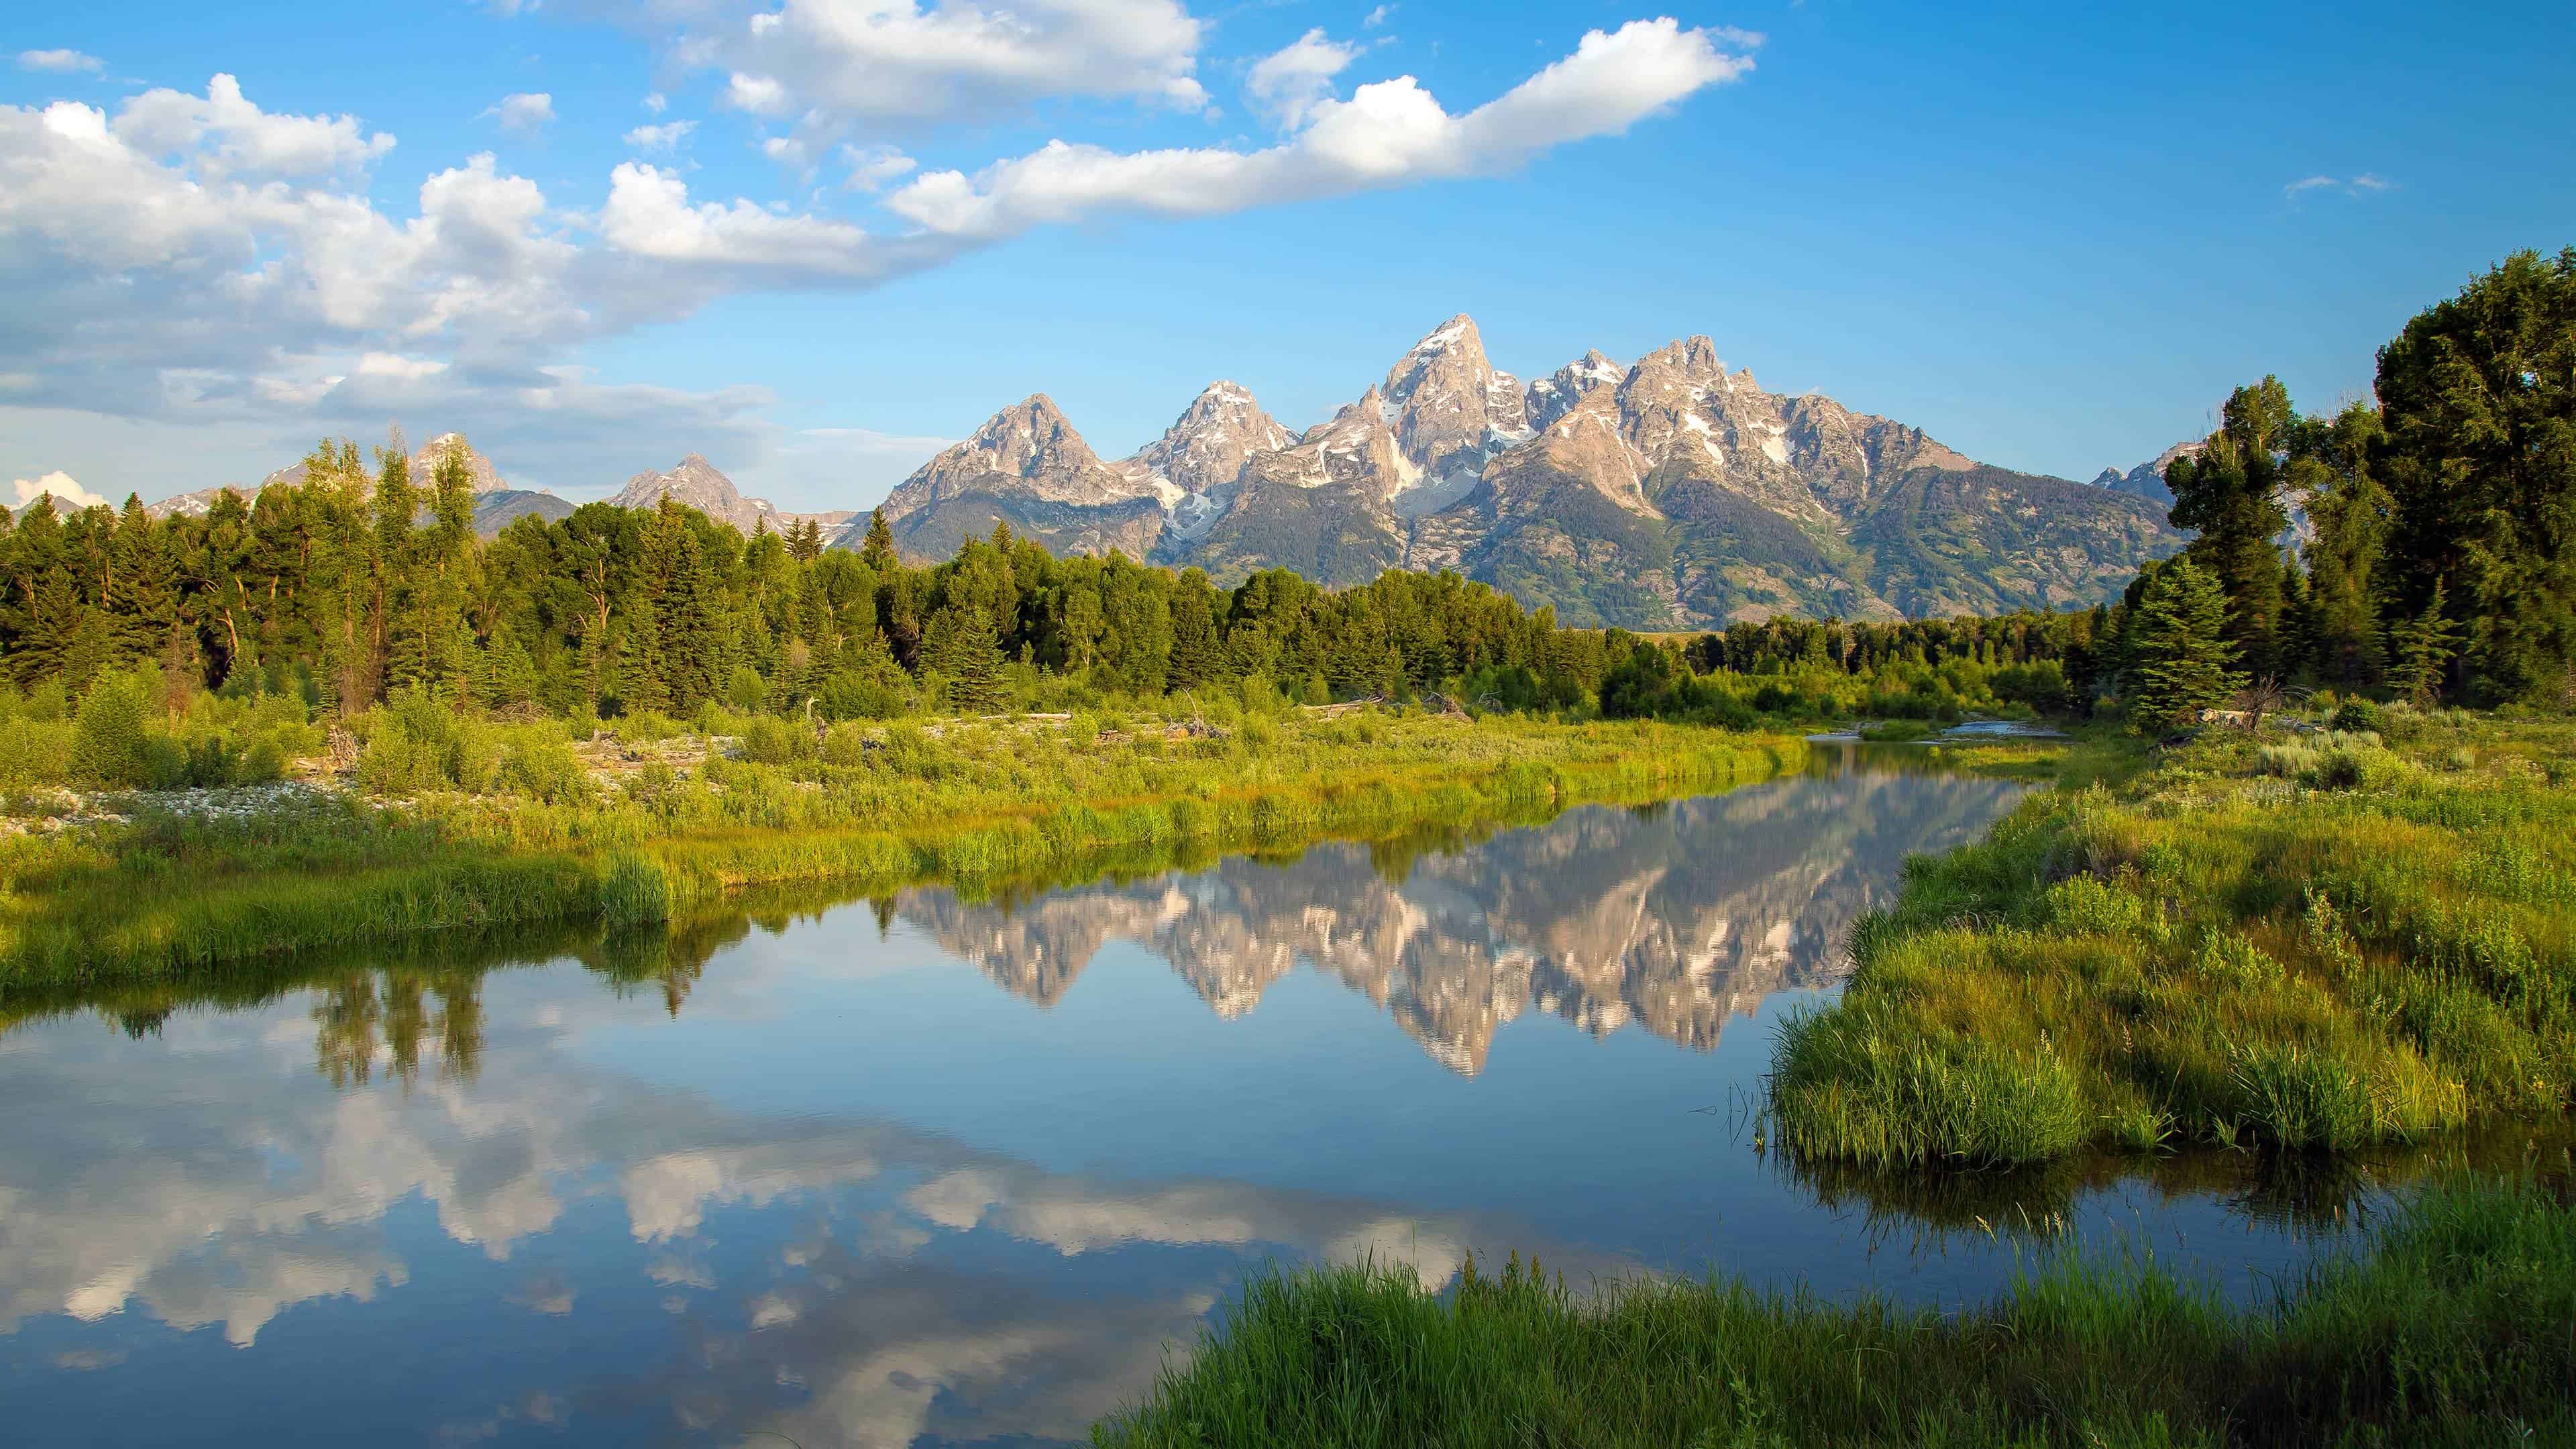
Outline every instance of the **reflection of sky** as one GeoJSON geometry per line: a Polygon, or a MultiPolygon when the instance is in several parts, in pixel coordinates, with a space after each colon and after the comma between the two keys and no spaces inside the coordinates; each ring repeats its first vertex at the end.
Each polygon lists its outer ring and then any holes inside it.
{"type": "MultiPolygon", "coordinates": [[[[247,1011],[183,1010],[141,1043],[88,1016],[27,1026],[1,1038],[0,1275],[0,1390],[26,1443],[728,1441],[761,1426],[811,1445],[1067,1437],[1146,1386],[1163,1355],[1262,1258],[1395,1258],[1445,1282],[1465,1249],[1537,1251],[1573,1278],[1640,1265],[1956,1297],[1990,1291],[2012,1251],[1955,1236],[1944,1251],[1877,1239],[1856,1213],[1827,1212],[1726,1134],[1766,1062],[1772,1022],[1807,989],[1770,997],[1704,1052],[1542,1010],[1505,1021],[1473,1078],[1444,1065],[1346,975],[1301,970],[1267,983],[1248,1015],[1221,1017],[1174,968],[1130,939],[1107,940],[1050,1008],[1009,995],[905,918],[882,940],[868,911],[850,908],[720,951],[675,1019],[655,991],[620,997],[572,964],[486,976],[477,1072],[335,1090],[316,1069],[312,992],[247,1011]]],[[[2162,1204],[2134,1189],[2087,1199],[2095,1224],[2137,1229],[2182,1261],[2278,1266],[2292,1248],[2204,1203],[2162,1204]]],[[[1473,876],[1474,851],[1431,870],[1445,890],[1527,900],[1473,876]]]]}

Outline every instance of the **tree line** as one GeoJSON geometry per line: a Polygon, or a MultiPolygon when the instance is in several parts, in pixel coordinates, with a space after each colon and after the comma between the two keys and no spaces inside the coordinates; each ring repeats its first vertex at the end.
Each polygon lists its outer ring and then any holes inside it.
{"type": "Polygon", "coordinates": [[[2550,258],[2519,252],[2415,317],[2377,355],[2374,400],[2303,416],[2275,376],[2235,390],[2201,450],[2168,466],[2172,523],[2197,535],[2176,559],[2148,565],[2103,621],[2104,637],[2116,637],[2133,711],[2150,724],[2177,720],[2256,681],[2386,692],[2416,702],[2565,704],[2576,698],[2576,247],[2550,258]],[[2292,506],[2305,511],[2304,537],[2293,538],[2292,506]]]}

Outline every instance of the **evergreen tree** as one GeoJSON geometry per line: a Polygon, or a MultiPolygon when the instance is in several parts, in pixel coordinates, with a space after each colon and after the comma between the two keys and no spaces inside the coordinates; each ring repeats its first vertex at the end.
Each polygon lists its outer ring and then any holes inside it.
{"type": "Polygon", "coordinates": [[[2244,684],[2244,676],[2234,669],[2239,648],[2229,636],[2227,599],[2217,579],[2186,556],[2170,562],[2147,583],[2130,624],[2133,675],[2129,693],[2133,728],[2153,734],[2196,722],[2201,710],[2222,705],[2244,684]]]}
{"type": "Polygon", "coordinates": [[[2283,458],[2296,420],[2285,387],[2269,375],[2261,383],[2237,388],[2223,409],[2221,428],[2210,436],[2198,458],[2180,457],[2167,468],[2166,481],[2176,497],[2170,515],[2173,526],[2200,531],[2187,550],[2194,563],[2216,579],[2228,603],[2227,635],[2256,673],[2274,674],[2283,667],[2278,634],[2282,606],[2279,540],[2289,523],[2279,498],[2283,477],[2283,458]]]}
{"type": "Polygon", "coordinates": [[[2413,618],[2400,621],[2391,627],[2389,684],[2404,697],[2419,705],[2429,705],[2439,696],[2445,670],[2457,652],[2460,629],[2445,613],[2444,586],[2438,580],[2423,610],[2413,618]]]}
{"type": "Polygon", "coordinates": [[[897,566],[897,558],[890,527],[881,508],[873,511],[860,553],[861,559],[871,571],[880,577],[887,575],[897,566]]]}
{"type": "Polygon", "coordinates": [[[923,653],[926,672],[936,672],[945,682],[948,704],[962,714],[994,713],[1006,702],[998,650],[989,612],[961,601],[940,609],[925,633],[923,653]]]}
{"type": "Polygon", "coordinates": [[[2416,318],[2379,354],[2377,388],[2387,437],[2373,455],[2398,517],[2389,539],[2403,602],[2390,615],[2418,619],[2437,588],[2462,640],[2454,674],[2475,698],[2557,696],[2567,691],[2576,657],[2576,246],[2551,259],[2521,252],[2416,318]]]}
{"type": "Polygon", "coordinates": [[[2392,500],[2375,476],[2371,456],[2384,437],[2377,409],[2357,402],[2331,420],[2303,419],[2295,442],[2289,477],[2291,487],[2304,495],[2314,536],[2304,549],[2309,585],[2308,617],[2313,663],[2321,679],[2346,688],[2378,684],[2382,669],[2382,615],[2386,590],[2382,561],[2391,524],[2392,500]]]}

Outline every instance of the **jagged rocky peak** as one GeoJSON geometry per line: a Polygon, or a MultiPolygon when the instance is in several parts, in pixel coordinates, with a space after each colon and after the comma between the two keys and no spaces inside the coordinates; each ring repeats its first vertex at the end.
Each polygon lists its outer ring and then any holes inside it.
{"type": "Polygon", "coordinates": [[[490,459],[470,446],[460,433],[448,432],[439,435],[421,446],[411,457],[409,465],[413,483],[424,485],[434,477],[435,470],[453,446],[462,446],[465,464],[472,481],[472,491],[478,494],[506,491],[510,487],[498,474],[490,459]]]}
{"type": "Polygon", "coordinates": [[[1169,505],[1189,495],[1203,495],[1233,484],[1252,455],[1292,446],[1293,436],[1261,407],[1249,391],[1230,381],[1218,380],[1202,391],[1167,431],[1128,460],[1142,467],[1149,478],[1159,480],[1169,505]]]}
{"type": "Polygon", "coordinates": [[[1558,369],[1554,374],[1531,382],[1525,395],[1524,410],[1526,426],[1534,433],[1543,432],[1571,411],[1585,396],[1600,388],[1617,386],[1626,376],[1628,370],[1596,349],[1558,369]]]}
{"type": "Polygon", "coordinates": [[[1531,435],[1519,380],[1492,368],[1474,321],[1462,312],[1426,336],[1389,370],[1380,390],[1382,417],[1395,432],[1398,449],[1429,480],[1461,470],[1472,471],[1494,452],[1531,435]]]}
{"type": "Polygon", "coordinates": [[[989,418],[963,446],[974,453],[986,470],[1031,479],[1050,471],[1098,466],[1100,460],[1048,394],[1037,393],[989,418]]]}
{"type": "Polygon", "coordinates": [[[898,518],[968,493],[1006,493],[1051,504],[1092,506],[1132,501],[1158,492],[1143,469],[1105,465],[1050,397],[1040,392],[990,417],[971,437],[933,457],[888,496],[884,508],[890,518],[898,518]]]}
{"type": "Polygon", "coordinates": [[[2116,468],[2108,468],[2093,481],[2096,486],[2166,505],[2173,503],[2172,494],[2163,477],[2166,468],[2178,458],[2198,455],[2205,446],[2205,439],[2192,439],[2179,442],[2167,448],[2154,459],[2138,465],[2124,474],[2116,468]]]}
{"type": "Polygon", "coordinates": [[[638,472],[611,501],[622,508],[643,509],[655,507],[665,495],[680,504],[696,508],[714,518],[727,518],[745,500],[731,480],[700,454],[690,452],[672,470],[638,472]]]}

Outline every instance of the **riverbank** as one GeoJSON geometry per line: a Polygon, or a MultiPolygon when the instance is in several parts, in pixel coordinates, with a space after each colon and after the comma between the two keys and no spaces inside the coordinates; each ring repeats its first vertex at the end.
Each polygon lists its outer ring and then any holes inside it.
{"type": "Polygon", "coordinates": [[[1898,905],[1855,930],[1856,975],[1836,1005],[1792,1019],[1777,1043],[1768,1112],[1777,1142],[1802,1156],[1889,1168],[2040,1163],[2088,1150],[2149,1151],[2174,1141],[2334,1150],[2421,1137],[2492,1119],[2563,1114],[2576,1098],[2576,744],[2576,727],[2563,721],[2388,710],[2372,730],[2212,730],[2171,751],[2098,735],[2077,746],[2054,792],[2031,799],[1980,843],[1912,864],[1898,905]]]}
{"type": "Polygon", "coordinates": [[[437,740],[404,741],[433,764],[417,773],[434,786],[396,796],[300,795],[255,814],[209,818],[156,812],[144,800],[126,821],[0,842],[0,984],[154,979],[299,950],[552,921],[637,925],[686,919],[748,886],[832,882],[862,894],[939,878],[965,887],[1076,868],[1087,859],[1158,848],[1263,849],[1491,818],[1539,820],[1576,803],[1640,799],[1767,778],[1804,760],[1801,740],[1636,722],[1574,724],[1369,712],[1352,716],[1260,720],[1223,733],[1050,721],[891,727],[866,738],[770,733],[729,754],[703,746],[677,768],[649,741],[618,784],[510,789],[513,776],[545,778],[545,740],[509,746],[481,772],[436,764],[437,740]]]}
{"type": "Polygon", "coordinates": [[[2281,1443],[2451,1445],[2566,1441],[2576,1430],[2576,1222],[2562,1181],[2441,1185],[2411,1200],[2353,1256],[2324,1261],[2262,1303],[2238,1309],[2146,1262],[2053,1257],[1989,1305],[1954,1314],[1869,1300],[1835,1306],[1724,1282],[1630,1283],[1581,1297],[1541,1269],[1466,1276],[1451,1293],[1425,1287],[1409,1269],[1360,1265],[1256,1277],[1186,1364],[1167,1368],[1145,1403],[1093,1431],[1102,1449],[1196,1446],[1639,1445],[1999,1445],[2136,1449],[2281,1443]]]}

